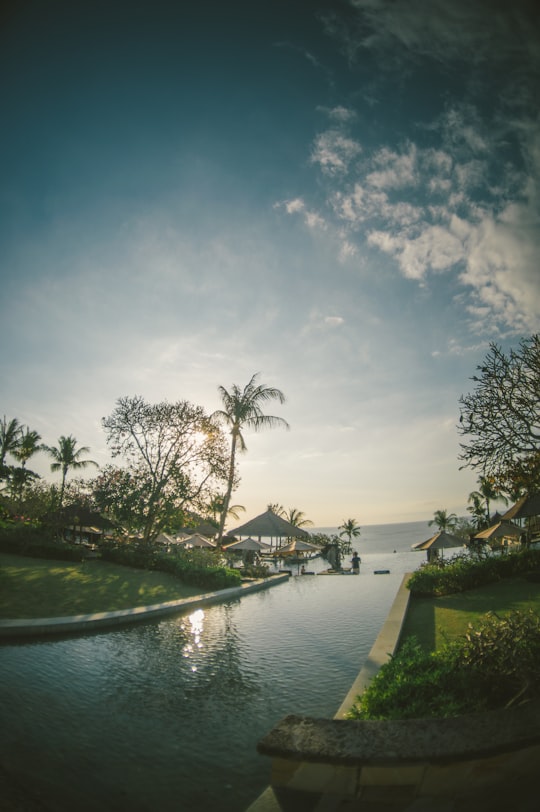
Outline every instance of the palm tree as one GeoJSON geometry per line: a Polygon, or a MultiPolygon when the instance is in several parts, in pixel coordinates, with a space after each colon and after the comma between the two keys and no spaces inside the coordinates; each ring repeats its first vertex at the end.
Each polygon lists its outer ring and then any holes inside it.
{"type": "Polygon", "coordinates": [[[300,528],[309,525],[313,525],[313,522],[306,517],[303,511],[299,510],[295,508],[291,508],[285,512],[284,518],[291,524],[296,527],[300,528]]]}
{"type": "Polygon", "coordinates": [[[62,471],[62,479],[59,503],[59,507],[62,507],[66,479],[69,469],[78,469],[85,468],[89,465],[99,466],[94,460],[82,460],[81,456],[89,452],[90,448],[85,446],[76,449],[77,442],[76,438],[71,435],[67,437],[63,436],[59,437],[58,447],[54,447],[44,446],[43,449],[52,457],[54,461],[51,465],[51,471],[62,471]]]}
{"type": "Polygon", "coordinates": [[[231,441],[231,447],[227,488],[224,503],[224,508],[221,514],[217,544],[221,544],[226,519],[235,478],[236,451],[245,452],[247,448],[242,433],[246,427],[255,431],[282,426],[289,429],[288,423],[282,418],[263,414],[261,406],[268,401],[277,400],[282,404],[285,400],[285,396],[279,389],[262,385],[257,383],[258,373],[256,373],[242,391],[238,385],[234,384],[230,392],[222,386],[218,386],[224,409],[215,411],[211,418],[230,427],[231,441]]]}
{"type": "Polygon", "coordinates": [[[41,437],[38,432],[27,427],[23,431],[21,426],[21,433],[19,442],[17,448],[11,451],[13,455],[21,464],[21,469],[14,469],[12,485],[18,495],[19,501],[19,510],[22,506],[24,490],[26,484],[32,480],[39,479],[39,475],[32,471],[26,470],[26,463],[33,455],[44,449],[40,443],[41,437]]]}
{"type": "Polygon", "coordinates": [[[508,504],[508,500],[495,485],[492,478],[480,476],[478,481],[479,481],[478,491],[485,500],[486,506],[486,513],[487,523],[489,526],[490,520],[490,502],[496,500],[500,500],[507,504],[508,504]]]}
{"type": "Polygon", "coordinates": [[[481,493],[477,491],[474,491],[469,494],[468,501],[471,505],[466,509],[471,513],[473,526],[479,531],[488,525],[486,518],[486,512],[485,503],[481,493]]]}
{"type": "Polygon", "coordinates": [[[283,518],[285,517],[285,508],[278,503],[271,503],[267,505],[267,510],[273,512],[274,514],[283,518]]]}
{"type": "Polygon", "coordinates": [[[5,415],[0,422],[0,479],[5,468],[5,459],[8,452],[13,454],[19,449],[23,428],[16,417],[8,421],[5,415]]]}
{"type": "MultiPolygon", "coordinates": [[[[212,515],[212,519],[213,523],[218,524],[216,517],[218,513],[219,515],[223,510],[225,497],[222,493],[213,495],[208,504],[208,508],[212,515]]],[[[228,509],[228,516],[231,516],[238,521],[240,512],[245,512],[246,508],[242,505],[231,505],[228,509]]]]}
{"type": "Polygon", "coordinates": [[[453,513],[448,513],[446,509],[441,509],[434,512],[434,518],[427,523],[430,525],[436,525],[441,532],[446,532],[454,530],[458,521],[458,517],[453,513]]]}
{"type": "Polygon", "coordinates": [[[356,538],[361,535],[361,529],[357,522],[354,518],[350,518],[346,520],[345,519],[342,525],[338,527],[340,537],[341,536],[347,536],[350,546],[353,538],[356,538]]]}
{"type": "Polygon", "coordinates": [[[20,462],[24,469],[29,458],[43,449],[43,447],[40,443],[41,437],[37,431],[31,430],[26,426],[25,431],[21,433],[19,442],[17,448],[12,451],[14,457],[20,462]]]}
{"type": "Polygon", "coordinates": [[[352,539],[361,535],[361,529],[354,518],[350,518],[346,520],[345,519],[342,525],[338,527],[340,537],[345,536],[347,537],[347,541],[339,540],[339,547],[342,554],[349,554],[352,549],[352,539]]]}

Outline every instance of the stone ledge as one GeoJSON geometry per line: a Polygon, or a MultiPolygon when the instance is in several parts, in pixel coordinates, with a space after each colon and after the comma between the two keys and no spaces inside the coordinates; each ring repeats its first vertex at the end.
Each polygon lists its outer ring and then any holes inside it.
{"type": "Polygon", "coordinates": [[[242,585],[165,603],[108,612],[63,617],[28,619],[9,619],[0,621],[0,640],[75,633],[83,633],[162,617],[173,614],[192,611],[205,605],[217,603],[265,589],[288,580],[289,575],[276,575],[266,579],[259,579],[242,585]]]}
{"type": "Polygon", "coordinates": [[[348,766],[360,765],[383,766],[409,765],[416,762],[442,764],[482,758],[523,749],[540,743],[540,700],[515,708],[450,718],[383,721],[364,721],[316,718],[289,715],[282,720],[258,743],[257,748],[261,754],[299,762],[320,763],[348,766]]]}

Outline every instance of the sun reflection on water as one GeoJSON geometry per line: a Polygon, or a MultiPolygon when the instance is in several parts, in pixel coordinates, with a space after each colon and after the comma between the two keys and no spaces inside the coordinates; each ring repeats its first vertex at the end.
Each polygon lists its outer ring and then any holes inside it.
{"type": "MultiPolygon", "coordinates": [[[[189,628],[186,622],[184,626],[191,636],[182,649],[183,656],[187,658],[191,657],[198,650],[203,649],[203,644],[201,640],[203,629],[205,615],[203,609],[198,609],[188,616],[187,620],[189,623],[189,628]]],[[[197,671],[197,666],[193,665],[191,671],[197,671]]]]}

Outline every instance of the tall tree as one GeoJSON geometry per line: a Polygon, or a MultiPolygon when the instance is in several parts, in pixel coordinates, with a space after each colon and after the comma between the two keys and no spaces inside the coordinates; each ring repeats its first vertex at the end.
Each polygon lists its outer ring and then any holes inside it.
{"type": "Polygon", "coordinates": [[[6,470],[5,462],[7,454],[14,454],[19,447],[23,431],[23,427],[16,417],[8,421],[5,414],[0,422],[0,480],[4,477],[6,470]]]}
{"type": "Polygon", "coordinates": [[[476,385],[475,391],[460,398],[460,419],[458,430],[466,442],[462,443],[460,458],[465,466],[481,472],[484,477],[492,478],[501,484],[507,482],[509,470],[515,479],[527,474],[530,461],[536,459],[540,451],[540,336],[536,334],[527,339],[522,339],[517,350],[513,350],[507,355],[493,342],[484,361],[478,368],[478,374],[471,377],[476,385]]]}
{"type": "Polygon", "coordinates": [[[41,435],[36,431],[25,427],[21,433],[19,442],[17,446],[12,452],[13,456],[20,462],[22,467],[25,468],[28,460],[33,456],[44,448],[40,442],[41,440],[41,435]]]}
{"type": "Polygon", "coordinates": [[[445,509],[439,509],[434,512],[434,518],[427,523],[430,525],[435,525],[441,532],[452,532],[456,527],[458,522],[458,518],[455,513],[450,513],[445,509]]]}
{"type": "MultiPolygon", "coordinates": [[[[225,495],[221,493],[217,494],[213,494],[208,503],[207,508],[211,516],[211,521],[219,527],[219,521],[218,516],[220,517],[224,507],[225,495]]],[[[232,517],[238,521],[240,512],[245,512],[245,506],[241,505],[230,505],[228,509],[228,515],[232,517]]]]}
{"type": "Polygon", "coordinates": [[[470,506],[466,509],[471,513],[472,519],[472,524],[476,530],[481,530],[488,526],[489,523],[486,517],[486,506],[485,501],[482,495],[479,491],[474,491],[469,494],[468,501],[470,506]]]}
{"type": "Polygon", "coordinates": [[[312,521],[306,517],[304,512],[298,509],[294,508],[289,508],[285,513],[285,517],[287,521],[294,526],[300,528],[313,525],[312,521]]]}
{"type": "Polygon", "coordinates": [[[357,522],[357,520],[353,518],[348,519],[343,521],[343,524],[338,528],[340,536],[346,536],[348,540],[349,544],[351,544],[353,539],[361,535],[361,529],[357,522]]]}
{"type": "Polygon", "coordinates": [[[123,510],[134,501],[138,503],[139,528],[146,543],[151,543],[169,519],[172,512],[180,510],[187,506],[192,510],[203,509],[219,483],[225,482],[227,474],[227,459],[226,442],[222,433],[201,407],[187,402],[149,404],[140,396],[119,398],[112,414],[102,421],[113,456],[125,458],[127,469],[123,474],[111,472],[111,483],[117,482],[118,508],[123,510]]]}
{"type": "Polygon", "coordinates": [[[217,423],[221,423],[229,427],[231,438],[228,479],[224,505],[224,509],[221,516],[217,543],[221,544],[230,500],[235,481],[236,471],[236,451],[245,452],[247,448],[242,432],[246,429],[251,429],[257,432],[266,428],[282,427],[289,428],[288,424],[283,418],[264,414],[261,407],[268,402],[274,400],[284,403],[285,397],[281,390],[258,383],[259,373],[255,373],[246,386],[242,389],[234,383],[230,392],[222,386],[217,387],[222,399],[223,409],[214,411],[212,417],[217,423]]]}
{"type": "Polygon", "coordinates": [[[26,463],[30,458],[43,449],[43,447],[40,442],[41,437],[37,431],[25,427],[22,431],[19,443],[16,449],[11,452],[15,459],[21,463],[21,467],[12,469],[11,482],[11,486],[14,494],[18,500],[18,510],[22,509],[24,493],[25,488],[32,482],[40,478],[38,474],[26,468],[26,463]]]}
{"type": "Polygon", "coordinates": [[[58,446],[44,446],[43,448],[53,460],[51,464],[51,471],[61,471],[62,476],[59,500],[59,507],[62,507],[65,489],[66,479],[70,469],[77,470],[83,469],[91,465],[98,467],[98,465],[95,461],[87,459],[82,459],[82,456],[90,452],[90,448],[86,446],[77,447],[77,440],[73,435],[61,436],[58,441],[58,446]]]}

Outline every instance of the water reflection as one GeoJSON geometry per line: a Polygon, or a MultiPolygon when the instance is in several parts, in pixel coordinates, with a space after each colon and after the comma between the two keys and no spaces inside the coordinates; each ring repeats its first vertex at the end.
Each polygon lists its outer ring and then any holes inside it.
{"type": "MultiPolygon", "coordinates": [[[[201,641],[201,637],[203,630],[204,619],[205,615],[203,609],[198,609],[189,616],[183,625],[191,634],[190,640],[183,645],[183,656],[187,658],[191,657],[196,649],[202,649],[203,645],[201,641]]],[[[197,671],[197,664],[192,664],[191,669],[193,672],[197,671]]]]}
{"type": "Polygon", "coordinates": [[[19,782],[37,789],[45,806],[61,812],[98,809],[108,812],[176,812],[180,809],[234,812],[245,809],[269,781],[270,763],[256,752],[256,741],[287,713],[333,715],[350,687],[386,615],[401,579],[400,573],[382,577],[298,578],[269,590],[182,616],[80,638],[1,646],[0,690],[4,699],[0,711],[0,762],[19,782]]]}

